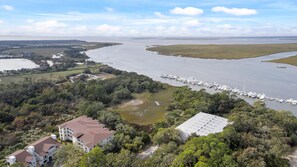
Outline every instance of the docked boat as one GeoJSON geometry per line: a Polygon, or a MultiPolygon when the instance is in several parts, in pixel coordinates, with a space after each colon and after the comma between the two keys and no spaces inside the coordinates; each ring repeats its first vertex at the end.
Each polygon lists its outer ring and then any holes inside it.
{"type": "Polygon", "coordinates": [[[178,82],[181,82],[188,85],[203,87],[211,89],[224,91],[241,96],[244,96],[255,99],[258,99],[262,101],[268,100],[277,102],[282,103],[287,103],[293,105],[297,105],[297,100],[291,99],[286,100],[278,98],[270,97],[269,97],[262,93],[258,93],[250,91],[249,92],[243,91],[239,89],[230,87],[226,85],[222,85],[214,82],[207,82],[201,81],[195,78],[191,77],[187,78],[178,76],[178,75],[163,74],[162,73],[161,78],[167,79],[174,80],[178,82]]]}

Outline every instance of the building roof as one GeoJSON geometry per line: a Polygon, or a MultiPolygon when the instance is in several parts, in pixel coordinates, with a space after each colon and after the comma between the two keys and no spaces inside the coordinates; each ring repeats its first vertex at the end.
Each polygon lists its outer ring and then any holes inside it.
{"type": "Polygon", "coordinates": [[[228,125],[228,119],[214,115],[201,112],[196,115],[180,125],[175,129],[177,129],[181,131],[181,135],[184,140],[186,140],[190,135],[194,133],[199,136],[206,136],[210,134],[221,132],[224,130],[222,129],[228,125]]]}
{"type": "Polygon", "coordinates": [[[16,158],[16,162],[22,163],[24,166],[28,166],[29,165],[29,161],[30,163],[34,157],[27,152],[28,151],[23,150],[19,150],[13,153],[6,158],[9,158],[11,156],[15,156],[16,158]]]}
{"type": "Polygon", "coordinates": [[[68,128],[72,130],[73,132],[73,136],[77,138],[84,143],[87,147],[91,148],[94,146],[98,145],[103,140],[107,138],[112,136],[115,132],[110,130],[106,128],[104,124],[100,124],[97,120],[93,120],[93,119],[86,116],[82,116],[62,124],[58,127],[63,128],[68,128]]]}
{"type": "MultiPolygon", "coordinates": [[[[35,150],[36,153],[42,156],[46,155],[47,154],[49,149],[52,147],[56,146],[59,147],[60,145],[60,143],[56,140],[51,137],[51,136],[48,136],[44,137],[40,139],[29,145],[30,146],[34,146],[35,150]]],[[[25,147],[28,148],[28,147],[29,146],[25,147]]]]}

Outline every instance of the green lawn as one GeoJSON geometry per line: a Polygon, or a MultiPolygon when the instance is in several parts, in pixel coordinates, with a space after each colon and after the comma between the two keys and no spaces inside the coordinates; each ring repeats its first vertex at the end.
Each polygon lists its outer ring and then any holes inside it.
{"type": "Polygon", "coordinates": [[[176,87],[166,86],[166,89],[161,91],[157,93],[150,93],[148,92],[140,94],[134,94],[135,99],[137,99],[143,101],[143,104],[135,106],[131,105],[127,105],[123,104],[119,105],[116,109],[120,114],[124,120],[127,120],[128,122],[140,125],[147,125],[162,121],[165,119],[165,111],[167,106],[171,103],[173,92],[179,88],[176,87]],[[157,105],[155,101],[159,102],[159,106],[157,105]]]}
{"type": "Polygon", "coordinates": [[[37,74],[27,74],[12,76],[4,77],[0,77],[0,84],[8,84],[12,82],[18,83],[23,81],[27,78],[31,78],[33,81],[48,80],[54,81],[65,78],[67,76],[73,74],[77,74],[82,72],[86,69],[90,69],[93,72],[95,72],[100,65],[101,67],[101,64],[98,64],[94,65],[81,65],[74,68],[70,68],[66,71],[54,72],[48,72],[37,74]]]}
{"type": "Polygon", "coordinates": [[[162,55],[177,56],[190,57],[194,58],[215,59],[237,59],[250,58],[262,56],[276,53],[292,51],[297,51],[297,44],[235,44],[231,45],[177,45],[161,46],[151,47],[146,50],[157,52],[162,55]]]}
{"type": "Polygon", "coordinates": [[[287,64],[297,66],[297,55],[295,56],[293,56],[285,58],[277,59],[269,61],[267,62],[271,62],[278,63],[287,64]]]}

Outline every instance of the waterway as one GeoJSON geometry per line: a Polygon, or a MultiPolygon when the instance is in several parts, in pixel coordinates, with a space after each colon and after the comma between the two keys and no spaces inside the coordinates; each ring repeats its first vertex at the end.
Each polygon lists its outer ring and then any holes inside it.
{"type": "MultiPolygon", "coordinates": [[[[220,60],[208,59],[188,58],[169,56],[163,56],[146,50],[146,47],[154,45],[191,44],[259,44],[282,43],[297,43],[297,37],[273,37],[241,38],[141,38],[119,37],[82,37],[76,39],[97,42],[119,42],[123,44],[89,51],[87,53],[91,60],[109,65],[120,70],[131,71],[148,76],[156,80],[176,86],[182,86],[182,83],[166,79],[160,78],[161,74],[173,74],[185,77],[193,77],[205,82],[214,82],[243,90],[266,94],[267,96],[285,99],[297,99],[297,67],[289,65],[281,65],[287,68],[277,68],[280,64],[265,62],[264,61],[296,55],[297,51],[293,52],[280,53],[256,58],[252,58],[237,60],[220,60]]],[[[38,66],[29,60],[21,59],[4,59],[0,61],[0,71],[7,70],[13,70],[24,68],[34,68],[38,66]]],[[[297,106],[293,106],[288,104],[267,101],[266,105],[274,109],[291,111],[297,117],[297,106]]],[[[65,39],[75,39],[69,36],[68,38],[22,37],[0,37],[0,40],[18,40],[65,39]]],[[[240,97],[251,103],[255,100],[248,98],[240,97]]],[[[192,87],[197,90],[201,87],[192,87]]],[[[209,93],[215,92],[208,89],[209,93]]]]}
{"type": "MultiPolygon", "coordinates": [[[[87,39],[91,41],[101,41],[120,42],[123,44],[89,51],[86,53],[93,61],[100,62],[121,70],[136,72],[150,77],[156,80],[176,86],[184,85],[178,82],[161,78],[160,75],[166,73],[186,77],[193,77],[206,82],[214,82],[243,90],[266,94],[267,96],[285,99],[297,99],[297,67],[289,65],[283,65],[287,68],[277,68],[280,64],[265,62],[264,61],[279,58],[292,56],[297,54],[297,52],[288,52],[269,55],[261,57],[236,60],[219,60],[209,59],[189,58],[169,56],[163,56],[153,52],[146,51],[146,47],[154,45],[185,44],[252,44],[275,43],[297,43],[297,39],[275,38],[221,38],[199,39],[186,39],[144,38],[138,39],[128,38],[110,38],[106,39],[87,39]]],[[[282,104],[275,102],[267,101],[266,105],[274,109],[283,110],[290,110],[293,114],[297,116],[297,106],[286,104],[282,104]]],[[[244,99],[252,103],[254,100],[246,98],[244,99]]],[[[194,87],[194,89],[200,89],[200,87],[194,87]]],[[[211,89],[207,91],[213,92],[211,89]]]]}

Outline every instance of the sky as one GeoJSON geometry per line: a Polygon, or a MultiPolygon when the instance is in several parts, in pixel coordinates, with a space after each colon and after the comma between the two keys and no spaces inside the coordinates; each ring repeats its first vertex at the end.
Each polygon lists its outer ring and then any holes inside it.
{"type": "Polygon", "coordinates": [[[148,36],[196,37],[243,36],[297,36],[297,0],[190,0],[0,0],[0,35],[11,36],[137,36],[143,37],[148,36]]]}

